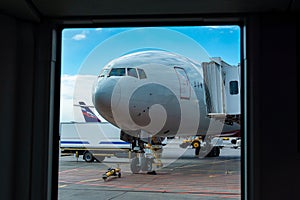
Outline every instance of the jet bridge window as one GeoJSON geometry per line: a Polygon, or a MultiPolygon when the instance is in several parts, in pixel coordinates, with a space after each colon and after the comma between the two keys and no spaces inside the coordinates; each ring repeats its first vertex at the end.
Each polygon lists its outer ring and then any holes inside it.
{"type": "Polygon", "coordinates": [[[130,76],[137,78],[138,78],[138,76],[135,68],[127,68],[127,75],[130,76]]]}
{"type": "Polygon", "coordinates": [[[139,69],[138,67],[137,71],[138,69],[139,78],[142,79],[146,79],[147,78],[146,74],[143,69],[139,69]]]}
{"type": "Polygon", "coordinates": [[[230,94],[233,95],[238,94],[238,81],[230,81],[229,84],[230,90],[230,94]]]}
{"type": "Polygon", "coordinates": [[[111,70],[109,74],[109,76],[125,76],[126,75],[125,70],[125,68],[115,68],[111,69],[111,70]]]}

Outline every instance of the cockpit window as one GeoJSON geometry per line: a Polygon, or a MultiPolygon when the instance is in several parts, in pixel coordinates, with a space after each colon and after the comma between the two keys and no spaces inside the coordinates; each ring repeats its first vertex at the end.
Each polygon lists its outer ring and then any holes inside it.
{"type": "Polygon", "coordinates": [[[109,74],[108,77],[113,76],[129,76],[141,79],[146,79],[147,77],[143,69],[135,68],[113,68],[109,71],[109,69],[106,69],[101,72],[99,76],[100,77],[105,77],[109,73],[109,74]],[[127,74],[126,72],[127,70],[127,74]]]}
{"type": "Polygon", "coordinates": [[[126,75],[125,70],[125,68],[115,68],[111,69],[111,70],[109,74],[109,76],[125,76],[126,75]]]}
{"type": "Polygon", "coordinates": [[[142,79],[146,79],[147,77],[143,69],[139,69],[138,67],[137,71],[138,69],[139,78],[142,79]]]}
{"type": "Polygon", "coordinates": [[[108,74],[109,70],[110,69],[105,69],[100,73],[99,77],[104,77],[108,74]]]}
{"type": "Polygon", "coordinates": [[[137,78],[138,78],[138,76],[135,68],[127,68],[127,75],[130,76],[137,78]]]}

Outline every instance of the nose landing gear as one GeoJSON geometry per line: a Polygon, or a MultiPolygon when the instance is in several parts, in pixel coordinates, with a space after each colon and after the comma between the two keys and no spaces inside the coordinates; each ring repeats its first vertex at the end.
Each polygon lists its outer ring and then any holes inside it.
{"type": "Polygon", "coordinates": [[[133,150],[133,151],[135,154],[134,158],[132,158],[130,167],[131,167],[132,174],[133,173],[137,173],[140,171],[147,171],[149,175],[150,174],[154,174],[155,176],[156,172],[153,169],[153,165],[154,163],[156,167],[154,168],[161,168],[163,165],[160,158],[161,158],[162,146],[161,144],[157,144],[153,145],[149,143],[148,144],[143,147],[145,148],[139,149],[140,150],[136,151],[138,149],[133,150]]]}

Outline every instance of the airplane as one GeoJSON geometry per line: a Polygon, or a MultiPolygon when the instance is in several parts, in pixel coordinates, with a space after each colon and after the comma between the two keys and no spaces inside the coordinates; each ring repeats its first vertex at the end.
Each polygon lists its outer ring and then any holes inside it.
{"type": "MultiPolygon", "coordinates": [[[[206,156],[210,151],[217,151],[212,144],[212,138],[216,136],[239,134],[240,126],[238,122],[232,121],[228,122],[224,113],[208,113],[208,108],[210,100],[210,95],[203,77],[203,70],[201,64],[181,55],[175,53],[162,50],[147,50],[128,54],[115,59],[108,63],[102,70],[93,87],[92,100],[96,110],[106,120],[121,129],[120,138],[125,141],[132,143],[132,151],[136,152],[137,156],[131,161],[131,169],[135,174],[141,170],[152,170],[151,162],[143,157],[144,150],[147,145],[160,145],[161,138],[179,136],[202,136],[207,147],[199,152],[206,156]]],[[[220,152],[216,152],[217,156],[220,152]]]]}

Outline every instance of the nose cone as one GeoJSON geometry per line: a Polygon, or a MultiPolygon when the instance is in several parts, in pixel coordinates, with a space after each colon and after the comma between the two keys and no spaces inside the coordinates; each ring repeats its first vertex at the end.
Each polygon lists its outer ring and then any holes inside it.
{"type": "Polygon", "coordinates": [[[117,84],[117,80],[112,78],[108,78],[102,79],[104,78],[99,78],[95,85],[94,90],[93,97],[93,101],[95,108],[100,115],[108,121],[113,124],[115,124],[112,111],[112,96],[117,84]]]}

